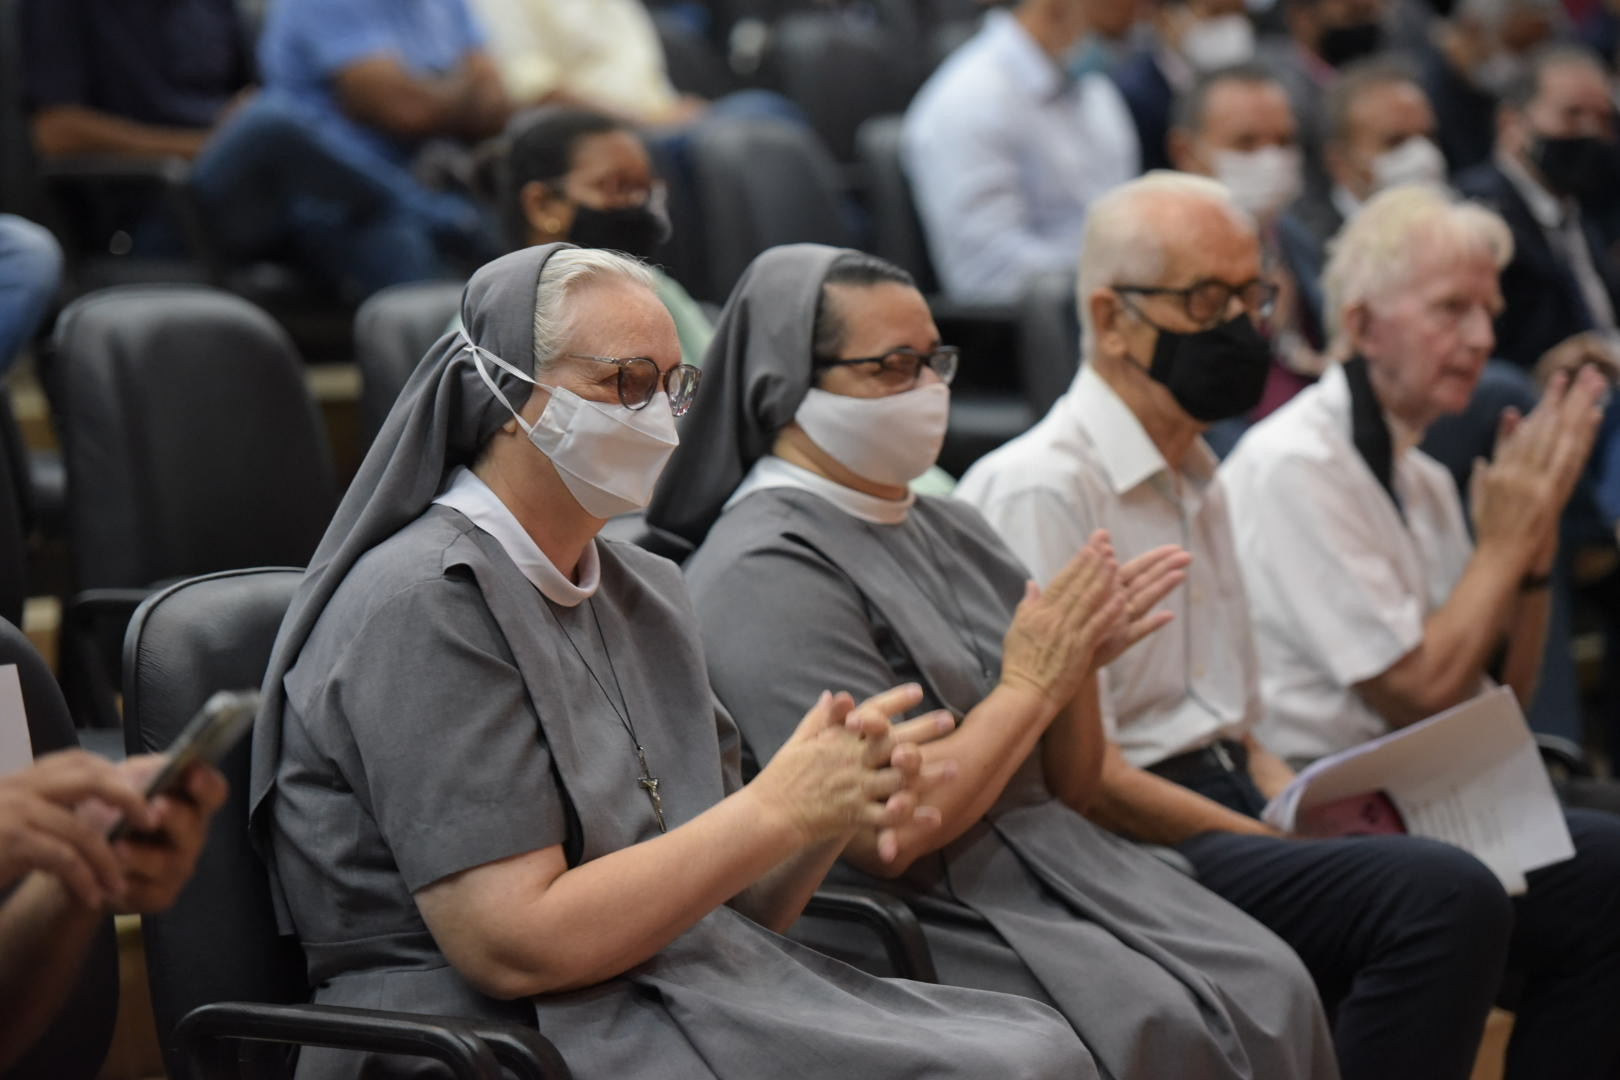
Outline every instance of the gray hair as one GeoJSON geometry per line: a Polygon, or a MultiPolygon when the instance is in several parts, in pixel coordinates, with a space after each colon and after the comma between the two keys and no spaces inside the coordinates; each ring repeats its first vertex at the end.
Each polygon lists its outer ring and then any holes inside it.
{"type": "Polygon", "coordinates": [[[1329,244],[1330,255],[1323,277],[1325,322],[1331,349],[1343,357],[1348,343],[1344,335],[1343,313],[1353,305],[1387,297],[1411,285],[1418,251],[1464,254],[1489,254],[1499,271],[1512,258],[1513,240],[1509,227],[1498,214],[1478,204],[1461,201],[1440,187],[1422,184],[1404,184],[1378,193],[1351,218],[1329,244]]]}
{"type": "Polygon", "coordinates": [[[566,301],[574,289],[585,282],[604,279],[617,279],[655,290],[655,280],[648,266],[633,257],[609,250],[585,248],[559,250],[547,260],[537,285],[533,321],[534,345],[534,372],[537,378],[547,371],[560,353],[573,328],[573,309],[566,301]]]}
{"type": "Polygon", "coordinates": [[[1176,171],[1156,170],[1110,190],[1092,204],[1088,212],[1078,270],[1077,302],[1082,332],[1081,357],[1093,355],[1097,338],[1088,310],[1090,296],[1100,289],[1127,282],[1150,284],[1158,282],[1167,269],[1168,253],[1164,235],[1158,228],[1153,203],[1167,199],[1201,201],[1223,210],[1249,230],[1255,229],[1252,217],[1232,202],[1228,189],[1215,179],[1176,171]]]}

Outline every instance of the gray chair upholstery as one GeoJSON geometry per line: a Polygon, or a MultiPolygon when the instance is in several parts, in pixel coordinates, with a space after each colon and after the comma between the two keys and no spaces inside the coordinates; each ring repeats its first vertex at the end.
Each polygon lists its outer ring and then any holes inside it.
{"type": "Polygon", "coordinates": [[[434,281],[400,284],[380,290],[365,301],[357,311],[354,324],[355,353],[362,377],[360,411],[363,445],[370,445],[403,387],[431,346],[445,333],[447,325],[459,309],[464,284],[458,281],[434,281]]]}
{"type": "Polygon", "coordinates": [[[724,299],[751,260],[765,249],[785,243],[810,242],[853,247],[856,242],[841,195],[841,179],[837,167],[814,134],[794,125],[763,118],[721,119],[699,125],[692,134],[690,152],[709,261],[709,282],[704,298],[724,299]]]}
{"type": "Polygon", "coordinates": [[[786,15],[776,24],[764,63],[767,78],[803,109],[813,127],[837,162],[851,163],[856,160],[856,135],[862,123],[872,117],[903,110],[920,81],[920,64],[900,38],[881,24],[843,11],[805,11],[786,15]]]}
{"type": "Polygon", "coordinates": [[[1080,331],[1073,274],[1039,275],[1027,287],[1019,306],[1019,357],[1023,384],[1031,407],[1041,416],[1067,390],[1079,367],[1080,331]]]}
{"type": "Polygon", "coordinates": [[[240,297],[207,286],[120,286],[83,297],[64,310],[56,327],[52,360],[42,368],[69,474],[68,528],[76,586],[81,592],[64,612],[64,684],[79,723],[118,726],[110,707],[118,643],[132,605],[159,582],[228,568],[306,562],[323,533],[338,495],[330,451],[297,354],[286,333],[265,313],[240,297]]]}
{"type": "Polygon", "coordinates": [[[857,135],[858,156],[867,182],[867,195],[872,214],[872,253],[900,266],[913,276],[924,293],[930,295],[938,291],[938,284],[901,156],[902,115],[892,114],[870,118],[863,123],[857,135]]]}
{"type": "MultiPolygon", "coordinates": [[[[118,954],[113,919],[108,916],[97,931],[84,960],[77,982],[53,1023],[14,1067],[5,1074],[13,1080],[90,1080],[97,1075],[110,1044],[119,1001],[118,954]]],[[[20,629],[8,622],[0,621],[0,664],[17,664],[32,746],[36,757],[78,745],[68,707],[47,665],[20,629]]]]}

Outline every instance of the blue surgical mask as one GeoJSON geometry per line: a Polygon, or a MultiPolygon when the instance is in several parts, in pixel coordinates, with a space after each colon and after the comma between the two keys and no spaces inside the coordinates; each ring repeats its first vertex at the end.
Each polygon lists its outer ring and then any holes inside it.
{"type": "Polygon", "coordinates": [[[1118,47],[1108,39],[1098,34],[1088,34],[1073,46],[1065,56],[1064,67],[1070,78],[1077,82],[1092,74],[1106,75],[1118,64],[1118,47]]]}

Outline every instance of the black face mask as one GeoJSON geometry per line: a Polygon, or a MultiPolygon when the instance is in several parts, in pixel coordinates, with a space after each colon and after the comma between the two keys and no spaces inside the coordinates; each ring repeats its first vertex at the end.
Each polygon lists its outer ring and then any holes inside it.
{"type": "Polygon", "coordinates": [[[637,206],[608,209],[600,209],[578,204],[567,240],[582,247],[613,250],[646,259],[671,236],[671,228],[667,217],[647,202],[637,206]]]}
{"type": "Polygon", "coordinates": [[[1620,183],[1620,144],[1594,136],[1550,137],[1537,135],[1531,145],[1530,157],[1550,189],[1556,194],[1590,199],[1609,196],[1620,183]]]}
{"type": "Polygon", "coordinates": [[[1317,46],[1317,53],[1331,66],[1339,68],[1355,60],[1378,52],[1383,45],[1384,33],[1382,25],[1377,20],[1326,28],[1322,33],[1317,46]]]}
{"type": "Polygon", "coordinates": [[[1260,402],[1266,384],[1271,357],[1269,345],[1246,312],[1225,323],[1194,333],[1182,333],[1159,328],[1152,363],[1147,369],[1150,377],[1163,384],[1187,415],[1207,424],[1249,413],[1260,402]]]}

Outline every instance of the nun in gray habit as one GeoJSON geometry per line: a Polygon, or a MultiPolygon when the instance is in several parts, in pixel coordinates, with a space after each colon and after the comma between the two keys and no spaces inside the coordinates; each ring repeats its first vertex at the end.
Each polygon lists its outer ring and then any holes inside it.
{"type": "MultiPolygon", "coordinates": [[[[705,391],[683,423],[682,441],[653,498],[649,521],[701,545],[685,565],[715,691],[739,724],[748,751],[767,762],[798,723],[798,702],[826,680],[860,695],[907,680],[925,687],[925,708],[947,708],[970,724],[997,722],[995,715],[969,715],[998,687],[1003,644],[1028,575],[973,508],[944,498],[880,500],[770,455],[782,428],[795,418],[811,437],[889,430],[884,415],[862,414],[841,428],[820,398],[814,433],[803,405],[814,380],[812,342],[824,282],[843,250],[798,244],[769,250],[754,261],[730,297],[705,364],[705,391]]],[[[1115,1080],[1328,1077],[1338,1074],[1328,1032],[1310,976],[1289,948],[1260,924],[1139,847],[1088,822],[1047,788],[1039,750],[1006,767],[1011,777],[988,811],[942,847],[930,837],[897,881],[861,873],[847,857],[831,875],[853,884],[896,890],[918,913],[943,983],[1016,992],[1055,1007],[1069,1020],[1105,1075],[1115,1080]]],[[[826,452],[841,463],[873,452],[871,437],[826,452]]],[[[849,940],[827,928],[813,943],[848,956],[849,940]]],[[[892,412],[893,430],[916,429],[892,412]]],[[[914,460],[903,473],[914,474],[930,462],[914,460]]]]}
{"type": "MultiPolygon", "coordinates": [[[[284,930],[301,939],[316,1002],[535,1023],[561,1050],[576,1077],[756,1080],[761,1077],[1080,1078],[1097,1076],[1075,1034],[1049,1008],[1012,996],[876,979],[780,937],[727,906],[717,906],[647,959],[581,989],[501,999],[480,992],[430,928],[417,894],[454,874],[460,882],[545,849],[563,852],[568,873],[622,849],[668,843],[725,817],[694,818],[738,789],[736,728],[714,702],[684,585],[674,565],[627,544],[588,540],[578,590],[596,565],[594,594],[562,604],[530,576],[537,547],[520,567],[501,510],[459,488],[480,450],[529,398],[531,386],[493,360],[534,371],[536,290],[547,263],[564,244],[517,251],[481,269],[466,287],[461,316],[495,383],[486,384],[463,337],[446,336],[414,373],[337,513],[288,612],[275,648],[252,748],[251,824],[271,877],[284,930]],[[649,765],[659,780],[657,801],[637,781],[649,765]]],[[[306,1051],[299,1077],[414,1075],[408,1061],[306,1051]]],[[[665,880],[688,883],[745,845],[748,822],[665,880]]],[[[516,919],[530,899],[519,890],[489,898],[484,921],[516,919]]],[[[612,915],[594,910],[560,932],[575,941],[610,932],[612,915]]],[[[623,889],[607,904],[657,906],[669,889],[623,889]]],[[[513,444],[519,469],[542,462],[537,448],[513,444]]]]}

